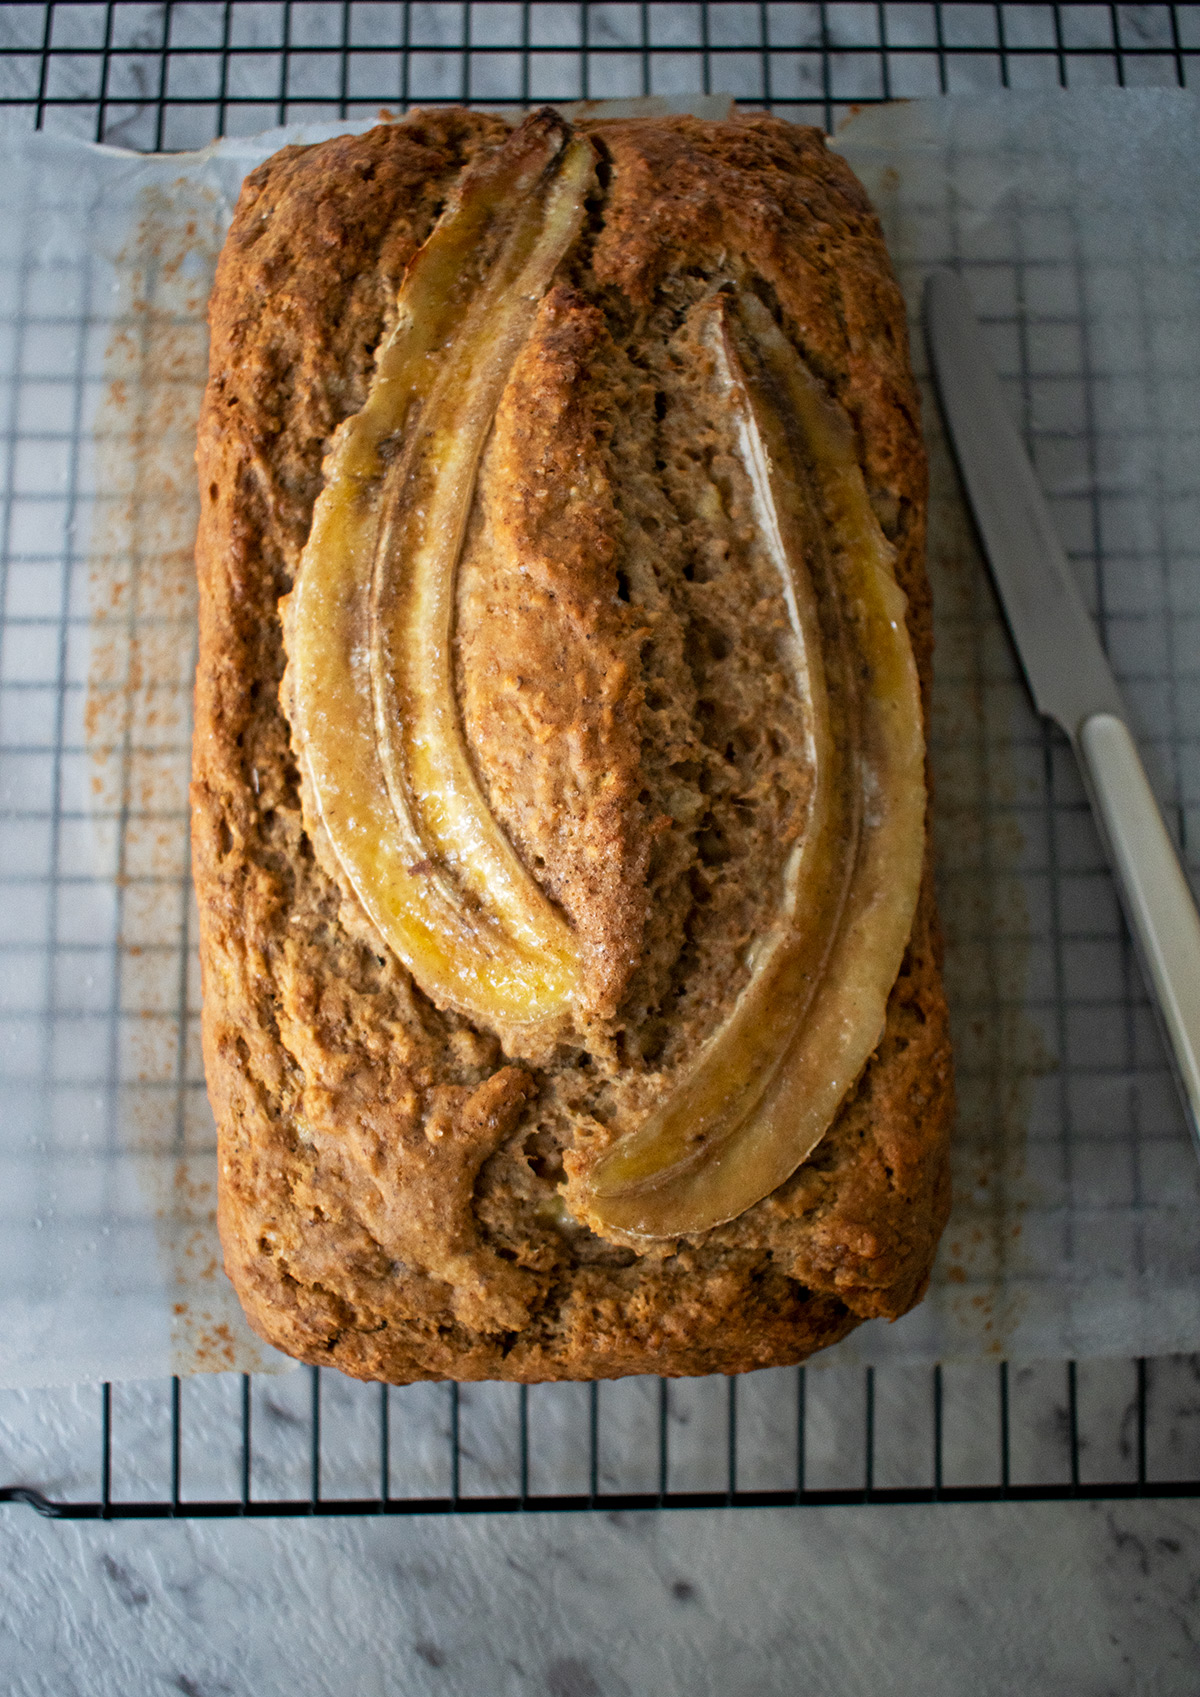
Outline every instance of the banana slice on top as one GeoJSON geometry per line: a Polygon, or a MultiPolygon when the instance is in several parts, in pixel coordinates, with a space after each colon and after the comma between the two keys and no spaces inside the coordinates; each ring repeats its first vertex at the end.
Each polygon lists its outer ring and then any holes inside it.
{"type": "Polygon", "coordinates": [[[436,1003],[500,1028],[553,1026],[568,1014],[580,990],[580,949],[570,927],[521,863],[487,806],[470,764],[455,695],[451,644],[455,575],[483,448],[512,366],[530,333],[539,300],[580,231],[596,162],[591,145],[547,111],[528,120],[499,151],[470,172],[403,280],[397,327],[382,350],[366,406],[340,428],[325,465],[325,484],[283,620],[289,665],[285,688],[295,740],[320,819],[344,876],[379,933],[436,1003]]]}

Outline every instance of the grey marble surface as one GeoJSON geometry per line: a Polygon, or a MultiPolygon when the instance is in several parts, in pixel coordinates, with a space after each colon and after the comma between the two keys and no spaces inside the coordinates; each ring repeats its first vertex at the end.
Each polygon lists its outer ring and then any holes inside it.
{"type": "Polygon", "coordinates": [[[1200,1690],[1200,1504],[1132,1503],[732,1512],[371,1522],[50,1525],[15,1507],[0,1512],[0,1682],[13,1697],[123,1697],[160,1691],[194,1697],[480,1693],[480,1697],[602,1697],[889,1693],[889,1697],[1053,1693],[1057,1697],[1192,1693],[1200,1690]]]}
{"type": "MultiPolygon", "coordinates": [[[[1200,1502],[1152,1501],[612,1514],[143,1523],[47,1523],[22,1506],[0,1507],[0,1693],[5,1697],[132,1697],[158,1691],[196,1697],[457,1693],[565,1697],[735,1697],[775,1693],[1094,1697],[1200,1693],[1200,1502]]],[[[96,1498],[99,1393],[96,1386],[46,1392],[0,1392],[0,1466],[4,1479],[38,1485],[61,1500],[96,1498]]],[[[1063,1484],[1069,1473],[1066,1369],[1055,1363],[1010,1368],[1011,1464],[1014,1483],[1063,1484]]],[[[1075,1380],[1082,1480],[1132,1480],[1137,1460],[1131,1363],[1081,1363],[1075,1380]]],[[[808,1372],[807,1479],[813,1487],[857,1487],[863,1482],[862,1371],[828,1367],[808,1372]]],[[[257,1498],[307,1493],[311,1378],[299,1373],[254,1385],[254,1490],[257,1498]]],[[[237,1495],[239,1381],[220,1376],[182,1386],[184,1498],[237,1495]]],[[[330,1497],[372,1493],[378,1484],[378,1389],[322,1374],[323,1491],[330,1497]]],[[[113,1387],[113,1500],[161,1497],[169,1491],[169,1386],[113,1387]]],[[[1152,1479],[1200,1477],[1200,1361],[1180,1357],[1147,1364],[1147,1466],[1152,1479]]],[[[932,1456],[927,1371],[876,1372],[875,1484],[928,1485],[932,1456]]],[[[994,1485],[998,1463],[994,1372],[977,1365],[943,1373],[944,1483],[994,1485]]],[[[739,1483],[772,1488],[795,1482],[795,1374],[758,1374],[742,1383],[739,1483]]],[[[668,1400],[671,1489],[721,1489],[727,1436],[724,1380],[672,1384],[668,1400]]],[[[601,1490],[655,1489],[657,1380],[602,1386],[601,1490]]],[[[392,1394],[391,1488],[396,1494],[446,1491],[447,1386],[420,1386],[392,1394]]],[[[464,1493],[515,1491],[512,1386],[477,1386],[459,1400],[464,1493]]],[[[530,1488],[583,1490],[577,1387],[557,1386],[530,1395],[530,1488]]]]}

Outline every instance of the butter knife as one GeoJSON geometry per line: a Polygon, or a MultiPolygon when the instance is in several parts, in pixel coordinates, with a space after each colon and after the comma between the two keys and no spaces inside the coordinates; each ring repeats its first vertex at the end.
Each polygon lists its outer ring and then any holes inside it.
{"type": "Polygon", "coordinates": [[[1072,743],[1175,1066],[1176,1076],[1197,1150],[1200,1155],[1200,916],[1130,732],[1120,692],[1071,572],[1025,449],[1010,416],[962,283],[947,271],[929,277],[925,298],[926,334],[936,386],[952,446],[1005,615],[1037,709],[1060,726],[1072,743]]]}

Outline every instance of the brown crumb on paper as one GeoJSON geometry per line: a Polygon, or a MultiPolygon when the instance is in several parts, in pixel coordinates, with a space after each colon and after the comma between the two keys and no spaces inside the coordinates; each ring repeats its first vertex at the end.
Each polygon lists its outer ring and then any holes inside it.
{"type": "Polygon", "coordinates": [[[141,215],[130,243],[116,262],[123,292],[105,357],[106,385],[95,423],[96,491],[88,571],[90,643],[84,725],[91,766],[92,817],[98,848],[116,843],[121,924],[117,948],[122,1017],[119,1044],[121,1130],[126,1147],[163,1158],[144,1166],[154,1177],[158,1234],[178,1296],[171,1307],[174,1372],[218,1371],[246,1365],[230,1327],[194,1296],[222,1276],[216,1255],[214,1138],[198,1051],[199,978],[192,955],[187,809],[196,610],[193,546],[198,509],[194,470],[195,428],[207,367],[206,299],[223,233],[222,207],[212,191],[182,178],[169,187],[143,190],[141,215]]]}
{"type": "Polygon", "coordinates": [[[1021,789],[1008,741],[987,715],[987,651],[1000,633],[1000,618],[938,424],[938,410],[929,396],[924,408],[931,477],[928,570],[934,593],[936,658],[930,745],[940,909],[945,940],[944,977],[955,1047],[958,1120],[952,1147],[954,1205],[950,1230],[933,1273],[931,1301],[944,1303],[961,1335],[972,1337],[983,1354],[1002,1358],[1020,1315],[1020,1298],[1002,1295],[1021,1270],[1021,1217],[1034,1198],[1026,1177],[1026,1142],[1033,1088],[1055,1064],[1025,1008],[1030,922],[1021,866],[1024,845],[1014,817],[1021,789]]]}

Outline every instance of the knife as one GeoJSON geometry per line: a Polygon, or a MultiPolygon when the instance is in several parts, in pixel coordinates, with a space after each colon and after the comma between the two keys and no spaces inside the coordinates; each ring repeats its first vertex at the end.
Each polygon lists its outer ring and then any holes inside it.
{"type": "Polygon", "coordinates": [[[1116,682],[1071,572],[1028,457],[1006,405],[963,285],[949,272],[937,272],[928,278],[925,299],[926,334],[937,391],[956,459],[1006,617],[1037,710],[1059,724],[1073,745],[1175,1066],[1177,1080],[1197,1150],[1200,1156],[1200,915],[1139,757],[1116,682]]]}

